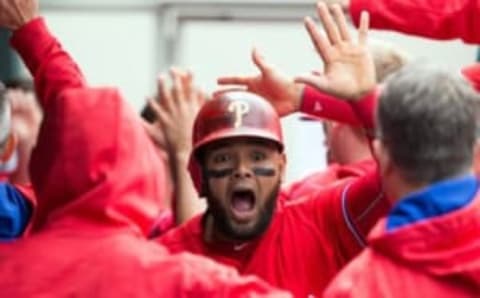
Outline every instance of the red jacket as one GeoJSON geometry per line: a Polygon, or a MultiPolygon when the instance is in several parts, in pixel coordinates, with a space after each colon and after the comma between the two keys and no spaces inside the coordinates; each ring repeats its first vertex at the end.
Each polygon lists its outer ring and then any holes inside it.
{"type": "Polygon", "coordinates": [[[376,173],[371,173],[360,178],[347,178],[337,185],[321,190],[276,211],[266,232],[256,240],[239,245],[228,243],[208,243],[204,241],[203,217],[199,216],[162,236],[158,241],[169,248],[173,252],[187,251],[206,256],[219,262],[235,267],[241,274],[255,274],[273,285],[289,290],[297,297],[320,296],[327,284],[343,266],[361,251],[364,246],[364,236],[381,216],[385,215],[388,208],[386,201],[381,195],[376,173]]]}
{"type": "Polygon", "coordinates": [[[354,22],[358,25],[360,17],[361,11],[365,10],[370,13],[370,24],[372,28],[394,30],[405,33],[438,39],[449,39],[460,38],[466,42],[480,44],[480,0],[367,0],[350,0],[350,13],[354,22]]]}
{"type": "Polygon", "coordinates": [[[91,89],[86,87],[83,78],[76,65],[47,30],[42,19],[36,19],[14,33],[12,43],[23,58],[34,77],[38,94],[45,115],[40,132],[39,140],[31,158],[31,178],[38,197],[38,207],[31,235],[8,245],[0,246],[0,291],[2,297],[237,297],[289,296],[274,290],[264,282],[253,277],[241,278],[234,270],[222,267],[208,260],[186,254],[171,256],[166,249],[156,243],[147,241],[145,237],[162,204],[161,194],[165,170],[155,154],[153,146],[134,112],[114,89],[91,89]]]}
{"type": "Polygon", "coordinates": [[[386,221],[382,220],[376,225],[369,238],[370,247],[366,249],[342,271],[327,289],[324,297],[383,297],[387,298],[430,297],[440,298],[461,297],[479,297],[480,291],[480,200],[478,196],[470,205],[448,214],[431,219],[423,221],[385,233],[386,221]]]}

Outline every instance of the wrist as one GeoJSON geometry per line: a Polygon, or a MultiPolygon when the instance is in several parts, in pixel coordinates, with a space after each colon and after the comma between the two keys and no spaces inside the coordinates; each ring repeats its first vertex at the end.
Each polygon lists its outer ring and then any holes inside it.
{"type": "Polygon", "coordinates": [[[296,112],[300,110],[301,109],[302,101],[305,85],[303,84],[298,83],[294,83],[292,89],[291,93],[292,103],[293,112],[296,112]]]}
{"type": "Polygon", "coordinates": [[[29,16],[22,16],[22,19],[15,23],[12,23],[9,27],[10,30],[15,31],[19,30],[33,21],[39,18],[40,16],[36,14],[29,16]]]}
{"type": "Polygon", "coordinates": [[[171,160],[176,164],[188,164],[189,159],[191,150],[183,149],[180,150],[178,149],[171,151],[170,156],[171,160]]]}

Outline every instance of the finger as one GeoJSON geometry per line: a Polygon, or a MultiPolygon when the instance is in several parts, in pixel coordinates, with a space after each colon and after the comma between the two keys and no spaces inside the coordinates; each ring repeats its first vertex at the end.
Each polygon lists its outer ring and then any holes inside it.
{"type": "Polygon", "coordinates": [[[217,79],[217,83],[221,85],[239,85],[248,86],[251,80],[251,77],[249,76],[225,76],[217,79]]]}
{"type": "Polygon", "coordinates": [[[169,121],[170,117],[169,118],[169,113],[160,106],[157,102],[153,100],[149,100],[149,104],[156,115],[159,123],[163,126],[169,121]]]}
{"type": "Polygon", "coordinates": [[[315,24],[311,18],[310,17],[306,17],[304,21],[305,25],[306,28],[312,42],[317,52],[320,56],[322,60],[326,63],[330,61],[330,58],[328,54],[330,46],[330,44],[326,37],[323,34],[319,33],[317,28],[315,24]]]}
{"type": "Polygon", "coordinates": [[[198,88],[194,88],[196,89],[194,90],[196,103],[199,107],[203,106],[203,105],[206,101],[206,93],[202,90],[198,88]]]}
{"type": "Polygon", "coordinates": [[[329,89],[328,86],[328,82],[325,77],[326,76],[316,76],[307,74],[305,75],[301,75],[294,78],[295,83],[300,83],[309,85],[317,89],[328,93],[329,89]]]}
{"type": "Polygon", "coordinates": [[[184,98],[186,101],[190,101],[194,95],[193,75],[191,71],[184,69],[178,69],[176,68],[177,75],[178,73],[183,87],[184,98]]]}
{"type": "Polygon", "coordinates": [[[358,31],[358,41],[360,45],[365,45],[367,44],[370,18],[368,12],[366,11],[362,11],[360,18],[360,23],[358,31]]]}
{"type": "Polygon", "coordinates": [[[265,60],[263,56],[258,49],[254,48],[252,51],[252,60],[257,67],[261,72],[263,74],[272,70],[272,66],[268,64],[265,60]]]}
{"type": "Polygon", "coordinates": [[[336,23],[334,21],[326,4],[320,1],[317,5],[317,13],[323,25],[329,39],[332,45],[338,44],[341,40],[339,30],[336,23]]]}
{"type": "Polygon", "coordinates": [[[172,82],[172,93],[174,98],[174,102],[176,103],[185,101],[185,93],[184,86],[182,81],[181,74],[174,68],[170,69],[170,74],[172,82]]]}
{"type": "Polygon", "coordinates": [[[156,99],[158,103],[165,107],[171,107],[172,101],[171,94],[168,88],[167,83],[167,79],[165,74],[161,74],[157,79],[157,97],[156,99]]]}
{"type": "Polygon", "coordinates": [[[338,26],[341,38],[345,41],[351,41],[351,37],[350,33],[344,13],[340,5],[336,4],[332,6],[333,14],[334,17],[337,25],[338,26]]]}
{"type": "Polygon", "coordinates": [[[192,96],[194,96],[195,89],[193,73],[191,71],[187,70],[185,77],[184,75],[183,83],[185,87],[187,99],[191,99],[192,96]]]}

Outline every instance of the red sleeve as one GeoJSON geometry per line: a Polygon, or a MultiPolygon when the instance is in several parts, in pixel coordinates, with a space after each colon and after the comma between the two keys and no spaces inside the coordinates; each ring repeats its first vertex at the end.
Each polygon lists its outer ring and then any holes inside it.
{"type": "Polygon", "coordinates": [[[369,172],[356,180],[345,188],[342,194],[341,204],[343,219],[349,227],[354,235],[362,239],[366,243],[365,239],[378,220],[386,215],[390,208],[390,204],[382,190],[381,179],[376,167],[376,163],[372,161],[369,172]]]}
{"type": "Polygon", "coordinates": [[[314,206],[317,220],[319,227],[326,232],[334,245],[340,263],[345,264],[358,254],[367,245],[366,238],[371,229],[379,219],[387,214],[389,205],[382,191],[380,179],[377,172],[375,162],[372,161],[371,168],[367,173],[360,177],[345,179],[341,183],[337,184],[333,187],[324,190],[315,194],[313,200],[316,201],[314,206]]]}
{"type": "Polygon", "coordinates": [[[363,98],[357,102],[351,103],[333,96],[327,94],[307,85],[304,89],[300,111],[312,115],[356,126],[363,125],[366,129],[371,129],[375,127],[374,123],[376,106],[380,95],[381,89],[380,87],[369,93],[363,98]]]}
{"type": "Polygon", "coordinates": [[[462,72],[466,79],[469,80],[473,87],[479,92],[480,92],[480,63],[476,63],[472,65],[464,68],[463,70],[462,68],[462,72]]]}
{"type": "Polygon", "coordinates": [[[371,130],[375,128],[375,115],[378,102],[381,93],[381,89],[382,88],[378,87],[367,94],[361,99],[359,101],[353,102],[351,104],[355,113],[362,124],[366,129],[371,130]]]}
{"type": "Polygon", "coordinates": [[[351,0],[350,5],[350,13],[355,24],[358,26],[361,12],[366,9],[370,14],[370,27],[377,29],[387,29],[415,35],[438,39],[449,39],[460,38],[468,43],[480,43],[480,0],[351,0]]]}
{"type": "Polygon", "coordinates": [[[337,121],[351,125],[358,126],[362,124],[352,107],[348,102],[322,92],[310,86],[306,85],[303,92],[300,111],[310,115],[337,121]]]}
{"type": "Polygon", "coordinates": [[[43,108],[44,108],[49,100],[58,96],[61,91],[68,88],[78,88],[85,87],[86,83],[81,71],[71,57],[62,48],[56,38],[52,36],[47,27],[43,18],[37,18],[15,31],[11,39],[11,43],[23,60],[34,78],[37,95],[43,108]]]}

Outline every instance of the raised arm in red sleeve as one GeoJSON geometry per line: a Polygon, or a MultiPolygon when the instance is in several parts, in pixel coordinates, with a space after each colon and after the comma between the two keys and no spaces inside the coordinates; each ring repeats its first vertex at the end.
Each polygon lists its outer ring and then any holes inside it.
{"type": "Polygon", "coordinates": [[[400,32],[432,38],[439,39],[450,39],[459,38],[468,43],[480,43],[480,0],[366,0],[350,0],[350,13],[355,24],[358,25],[361,12],[365,10],[369,12],[371,16],[371,28],[395,30],[400,32]]]}
{"type": "Polygon", "coordinates": [[[304,90],[300,111],[305,113],[311,115],[356,126],[363,126],[367,129],[373,129],[374,127],[375,111],[378,99],[380,95],[381,88],[378,87],[359,101],[352,104],[344,100],[325,93],[307,85],[304,90]]]}
{"type": "Polygon", "coordinates": [[[49,100],[58,96],[61,91],[70,88],[79,88],[87,86],[85,80],[78,66],[69,55],[61,46],[55,38],[50,34],[43,18],[37,18],[15,31],[11,39],[11,43],[23,60],[34,78],[37,95],[43,109],[49,100]]]}

